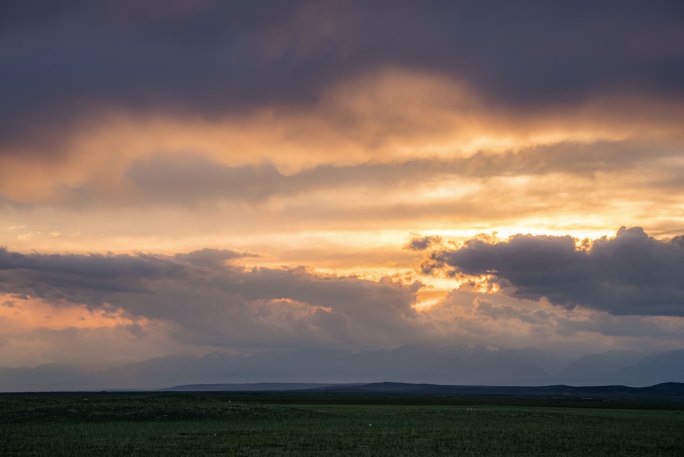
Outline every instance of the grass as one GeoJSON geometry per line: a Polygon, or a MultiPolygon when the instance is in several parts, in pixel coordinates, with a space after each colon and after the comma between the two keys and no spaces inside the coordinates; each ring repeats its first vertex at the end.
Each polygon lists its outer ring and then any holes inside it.
{"type": "Polygon", "coordinates": [[[475,404],[468,398],[412,396],[368,397],[349,395],[258,394],[178,393],[83,394],[46,394],[0,395],[0,456],[191,456],[212,455],[245,456],[631,456],[684,456],[684,411],[660,409],[597,408],[592,404],[581,406],[540,406],[540,400],[528,404],[521,400],[509,405],[499,399],[483,399],[475,404]]]}

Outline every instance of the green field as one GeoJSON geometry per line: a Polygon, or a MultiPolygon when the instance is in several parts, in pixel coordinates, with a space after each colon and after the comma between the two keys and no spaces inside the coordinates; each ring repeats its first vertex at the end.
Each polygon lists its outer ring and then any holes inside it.
{"type": "Polygon", "coordinates": [[[545,406],[539,401],[413,396],[374,396],[289,394],[153,393],[40,394],[0,395],[0,456],[187,456],[210,455],[247,456],[550,456],[684,456],[684,411],[673,409],[634,409],[632,404],[598,408],[592,403],[545,406]]]}

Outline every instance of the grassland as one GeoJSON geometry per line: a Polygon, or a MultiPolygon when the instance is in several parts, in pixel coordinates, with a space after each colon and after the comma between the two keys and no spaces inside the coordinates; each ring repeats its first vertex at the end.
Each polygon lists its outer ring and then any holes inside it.
{"type": "Polygon", "coordinates": [[[391,396],[278,394],[166,393],[83,393],[79,394],[40,394],[0,395],[0,456],[190,456],[215,455],[238,456],[640,456],[684,456],[684,411],[662,405],[641,405],[548,402],[493,398],[468,398],[429,396],[391,396]]]}

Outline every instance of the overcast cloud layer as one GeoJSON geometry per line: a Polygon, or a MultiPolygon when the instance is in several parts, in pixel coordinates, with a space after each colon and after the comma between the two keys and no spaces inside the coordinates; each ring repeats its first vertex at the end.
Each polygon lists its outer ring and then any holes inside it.
{"type": "Polygon", "coordinates": [[[26,141],[42,131],[65,127],[102,109],[167,110],[211,116],[272,104],[312,104],[332,83],[382,67],[404,67],[457,78],[495,103],[526,109],[580,102],[600,95],[632,93],[682,101],[684,73],[684,10],[676,0],[651,2],[585,1],[566,3],[487,1],[373,2],[307,1],[228,2],[175,0],[171,2],[107,1],[103,2],[65,1],[48,5],[32,1],[3,1],[0,57],[5,63],[1,81],[6,93],[0,113],[3,141],[26,141]]]}

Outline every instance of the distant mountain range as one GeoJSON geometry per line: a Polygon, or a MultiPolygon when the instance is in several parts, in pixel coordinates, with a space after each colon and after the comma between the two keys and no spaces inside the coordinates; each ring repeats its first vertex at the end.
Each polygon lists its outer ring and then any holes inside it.
{"type": "Polygon", "coordinates": [[[646,387],[631,387],[619,385],[601,386],[577,386],[559,385],[537,386],[468,386],[383,382],[364,384],[341,384],[319,385],[304,383],[267,383],[184,385],[161,390],[180,392],[204,392],[211,391],[234,392],[301,392],[343,394],[396,394],[429,395],[488,396],[501,396],[557,398],[570,399],[663,399],[684,401],[684,383],[664,383],[646,387]]]}
{"type": "Polygon", "coordinates": [[[684,383],[664,383],[646,387],[631,387],[618,385],[608,386],[577,386],[559,385],[537,386],[470,386],[419,384],[413,384],[386,382],[360,385],[329,386],[321,387],[311,390],[323,392],[395,393],[418,394],[480,395],[487,395],[524,396],[528,397],[537,396],[576,397],[585,398],[590,397],[601,398],[664,397],[671,398],[675,397],[684,399],[684,383]]]}
{"type": "Polygon", "coordinates": [[[380,350],[355,353],[325,349],[317,349],[270,352],[247,356],[224,354],[211,354],[204,356],[170,356],[110,367],[90,367],[56,364],[27,368],[0,368],[0,391],[100,390],[121,389],[158,389],[176,385],[242,385],[246,383],[271,383],[306,384],[307,388],[318,388],[338,384],[383,382],[389,380],[401,383],[443,385],[537,386],[566,384],[579,386],[604,385],[648,386],[669,382],[684,382],[684,349],[654,354],[631,352],[610,352],[589,355],[575,359],[564,359],[536,349],[495,349],[483,347],[455,347],[412,345],[390,350],[380,350]]]}

